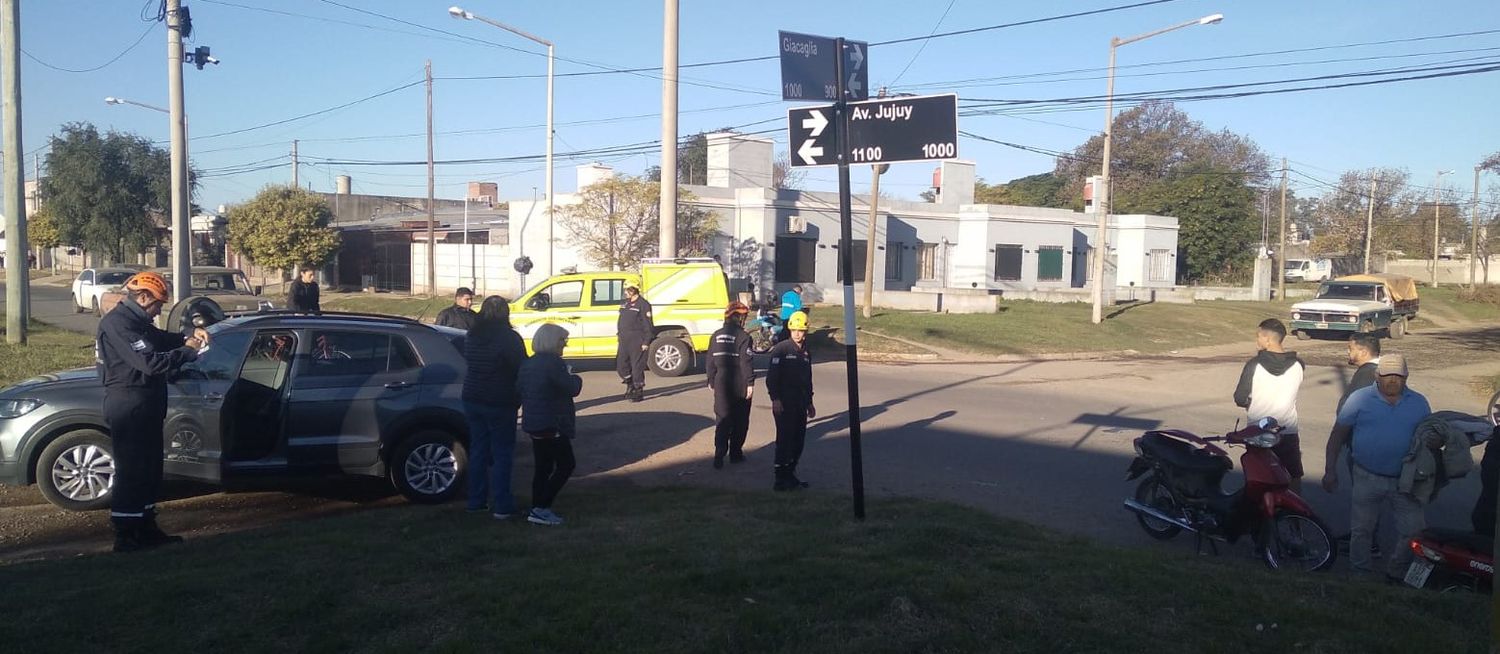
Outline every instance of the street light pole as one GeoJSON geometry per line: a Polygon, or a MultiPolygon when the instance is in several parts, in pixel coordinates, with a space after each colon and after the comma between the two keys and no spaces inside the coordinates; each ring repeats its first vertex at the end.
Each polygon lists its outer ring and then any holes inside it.
{"type": "Polygon", "coordinates": [[[182,17],[181,0],[167,0],[168,58],[170,137],[172,259],[174,304],[186,301],[191,285],[190,225],[189,220],[190,206],[183,81],[182,17]]]}
{"type": "Polygon", "coordinates": [[[1439,284],[1438,276],[1439,272],[1440,234],[1439,230],[1440,212],[1440,191],[1439,186],[1442,176],[1454,172],[1451,170],[1439,170],[1436,175],[1433,191],[1434,217],[1434,237],[1431,284],[1435,289],[1439,284]]]}
{"type": "Polygon", "coordinates": [[[676,231],[677,205],[677,170],[678,104],[679,0],[664,0],[662,92],[661,175],[659,205],[659,257],[675,258],[677,254],[676,231]]]}
{"type": "Polygon", "coordinates": [[[555,261],[554,150],[554,76],[555,50],[552,42],[501,22],[472,13],[457,6],[453,6],[448,9],[449,15],[457,19],[481,21],[546,47],[548,60],[546,102],[545,191],[547,207],[548,233],[548,263],[549,275],[555,273],[555,261]]]}
{"type": "Polygon", "coordinates": [[[1108,255],[1107,236],[1109,214],[1112,206],[1112,180],[1110,176],[1112,142],[1113,104],[1116,52],[1118,47],[1191,26],[1217,24],[1223,20],[1223,14],[1214,14],[1124,39],[1117,37],[1111,39],[1110,44],[1102,169],[1100,183],[1101,188],[1094,189],[1099,217],[1095,242],[1093,268],[1093,294],[1092,323],[1099,324],[1103,319],[1105,259],[1108,255]]]}
{"type": "Polygon", "coordinates": [[[0,5],[0,67],[3,76],[3,134],[3,167],[3,208],[7,239],[4,253],[6,262],[6,342],[13,344],[26,344],[30,306],[29,280],[30,272],[26,254],[28,246],[25,214],[20,67],[19,23],[20,19],[19,0],[4,0],[0,5]]]}
{"type": "Polygon", "coordinates": [[[1471,243],[1469,285],[1471,291],[1476,288],[1476,268],[1478,253],[1477,243],[1480,217],[1479,208],[1479,193],[1481,166],[1474,166],[1474,187],[1471,208],[1471,243]]]}

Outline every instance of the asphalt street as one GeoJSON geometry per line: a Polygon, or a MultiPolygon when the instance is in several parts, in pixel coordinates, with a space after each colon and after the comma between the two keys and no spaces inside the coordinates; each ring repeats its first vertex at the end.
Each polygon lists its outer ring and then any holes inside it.
{"type": "MultiPolygon", "coordinates": [[[[1254,352],[1248,338],[1245,345],[1175,357],[987,363],[860,364],[864,475],[868,493],[946,499],[988,512],[1110,542],[1191,550],[1190,538],[1162,546],[1147,539],[1120,503],[1134,488],[1123,476],[1133,454],[1131,441],[1149,428],[1170,427],[1202,433],[1223,433],[1244,419],[1231,398],[1243,361],[1254,352]]],[[[701,373],[673,379],[649,377],[646,402],[627,403],[611,362],[578,362],[586,386],[579,403],[578,474],[581,482],[622,479],[645,484],[683,484],[770,491],[774,430],[763,384],[757,385],[747,463],[712,470],[712,400],[701,373]]],[[[1299,404],[1303,451],[1309,478],[1305,494],[1337,533],[1347,531],[1347,483],[1331,496],[1318,488],[1334,404],[1353,370],[1342,364],[1342,342],[1292,342],[1310,363],[1299,404]]],[[[1500,339],[1418,332],[1399,344],[1413,361],[1412,388],[1427,395],[1434,408],[1476,413],[1484,403],[1468,385],[1473,376],[1500,371],[1500,339]],[[1449,353],[1442,358],[1422,356],[1427,349],[1449,353]]],[[[817,418],[810,423],[808,447],[798,474],[813,483],[813,492],[849,495],[851,479],[845,368],[841,361],[825,361],[815,366],[817,418]]],[[[32,293],[35,318],[90,333],[98,319],[71,312],[67,289],[37,285],[32,293]]],[[[1464,528],[1477,491],[1477,479],[1473,475],[1445,489],[1428,513],[1431,524],[1464,528]]],[[[517,490],[524,496],[529,474],[529,446],[518,447],[517,490]]],[[[21,501],[28,511],[52,511],[38,502],[21,501]]],[[[1241,483],[1235,471],[1226,482],[1231,487],[1241,483]]]]}

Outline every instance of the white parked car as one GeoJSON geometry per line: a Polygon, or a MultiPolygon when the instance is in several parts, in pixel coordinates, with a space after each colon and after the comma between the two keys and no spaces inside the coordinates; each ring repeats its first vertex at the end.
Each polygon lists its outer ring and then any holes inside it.
{"type": "Polygon", "coordinates": [[[139,270],[126,267],[100,267],[84,269],[71,284],[72,302],[76,312],[92,311],[98,316],[101,306],[101,294],[116,289],[139,270]]]}

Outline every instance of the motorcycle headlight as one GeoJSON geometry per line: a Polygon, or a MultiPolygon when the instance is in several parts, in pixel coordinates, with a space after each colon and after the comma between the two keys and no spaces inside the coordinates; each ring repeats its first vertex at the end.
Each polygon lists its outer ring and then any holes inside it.
{"type": "Polygon", "coordinates": [[[0,400],[0,419],[9,419],[21,417],[41,406],[44,402],[34,399],[9,399],[5,400],[0,400]]]}
{"type": "Polygon", "coordinates": [[[1272,432],[1263,432],[1255,436],[1244,439],[1244,444],[1249,447],[1266,448],[1274,447],[1280,442],[1281,438],[1279,434],[1272,432]]]}

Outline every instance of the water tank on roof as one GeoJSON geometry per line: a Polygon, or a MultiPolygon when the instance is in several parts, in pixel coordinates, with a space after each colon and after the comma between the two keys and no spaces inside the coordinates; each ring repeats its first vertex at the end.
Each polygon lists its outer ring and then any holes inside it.
{"type": "Polygon", "coordinates": [[[350,176],[346,175],[340,175],[336,177],[336,194],[343,195],[350,195],[351,193],[352,180],[350,176]]]}

